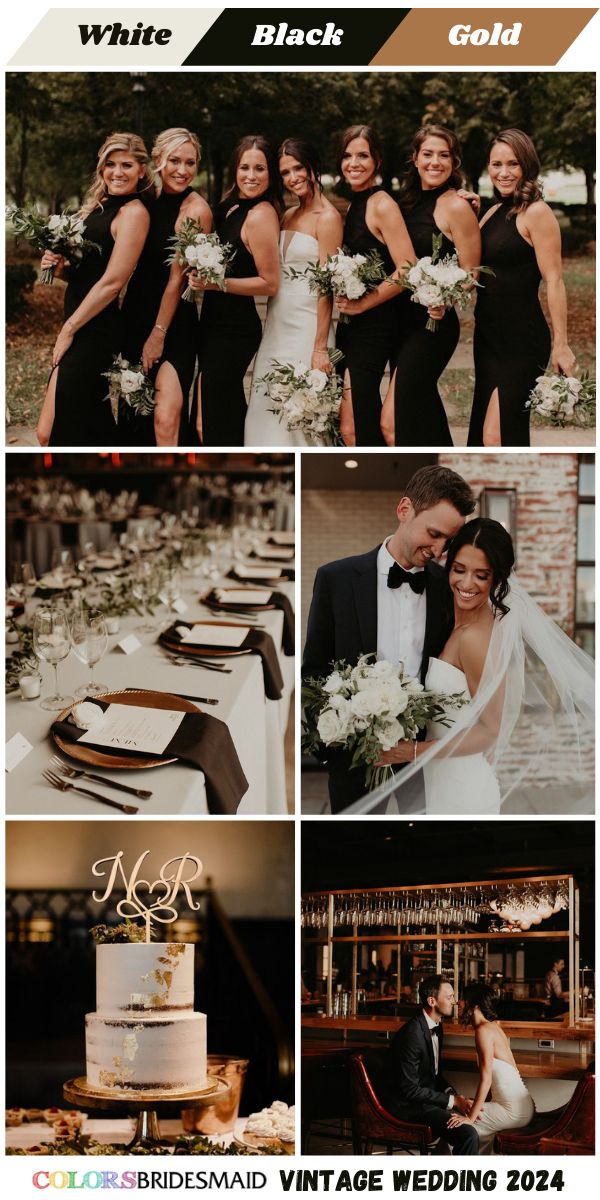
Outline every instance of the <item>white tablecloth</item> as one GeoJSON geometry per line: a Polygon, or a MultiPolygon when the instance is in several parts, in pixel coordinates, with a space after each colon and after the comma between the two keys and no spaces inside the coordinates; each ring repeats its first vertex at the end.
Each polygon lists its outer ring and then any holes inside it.
{"type": "MultiPolygon", "coordinates": [[[[290,698],[294,685],[294,659],[282,654],[283,615],[280,609],[261,614],[259,620],[273,638],[278,651],[285,687],[280,701],[266,700],[261,659],[255,654],[219,660],[232,669],[227,675],[191,666],[173,666],[156,641],[157,634],[142,634],[135,628],[143,622],[136,614],[121,620],[120,632],[109,639],[109,652],[95,670],[96,678],[113,690],[135,687],[217,698],[218,705],[204,706],[204,711],[227,723],[249,786],[237,812],[241,815],[287,812],[283,739],[288,719],[290,698]],[[135,632],[143,646],[128,656],[116,648],[117,642],[130,632],[135,632]]],[[[10,815],[83,815],[97,818],[114,811],[73,792],[55,791],[40,777],[56,748],[48,732],[55,715],[41,708],[38,700],[23,701],[18,694],[6,697],[6,742],[19,731],[34,748],[6,778],[6,812],[10,815]]],[[[208,813],[203,773],[180,763],[159,768],[105,772],[122,782],[153,791],[151,800],[138,800],[81,780],[83,786],[105,792],[110,798],[139,805],[139,815],[195,815],[208,813]]],[[[59,666],[60,693],[71,693],[89,678],[89,673],[72,652],[59,666]]],[[[212,613],[196,598],[207,586],[202,581],[184,594],[189,607],[181,620],[228,619],[226,615],[212,613]]],[[[52,692],[53,669],[43,662],[42,695],[52,692]]],[[[279,585],[293,604],[294,583],[279,585]]]]}

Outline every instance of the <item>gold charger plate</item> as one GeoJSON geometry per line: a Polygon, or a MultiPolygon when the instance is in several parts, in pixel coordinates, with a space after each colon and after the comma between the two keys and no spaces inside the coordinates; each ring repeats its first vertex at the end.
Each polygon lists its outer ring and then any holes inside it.
{"type": "MultiPolygon", "coordinates": [[[[148,769],[177,762],[177,757],[133,758],[129,755],[109,754],[85,744],[67,741],[57,734],[52,733],[53,740],[66,756],[91,765],[116,769],[148,769]]],[[[149,708],[198,713],[197,705],[178,696],[162,692],[137,690],[108,692],[95,699],[127,705],[141,705],[149,708]]],[[[75,701],[56,718],[60,721],[66,720],[78,701],[75,701]]]]}
{"type": "Polygon", "coordinates": [[[258,1135],[246,1133],[240,1135],[234,1134],[234,1141],[240,1146],[246,1149],[258,1149],[262,1146],[277,1148],[284,1150],[286,1154],[295,1155],[295,1142],[283,1142],[279,1137],[261,1137],[258,1135]]]}
{"type": "MultiPolygon", "coordinates": [[[[169,649],[181,654],[194,656],[209,657],[231,657],[253,653],[252,648],[211,646],[186,644],[179,640],[171,638],[163,633],[161,643],[169,649]]],[[[231,627],[251,629],[253,626],[246,626],[243,621],[236,622],[213,620],[201,620],[184,623],[193,626],[197,624],[224,627],[231,627]]]]}

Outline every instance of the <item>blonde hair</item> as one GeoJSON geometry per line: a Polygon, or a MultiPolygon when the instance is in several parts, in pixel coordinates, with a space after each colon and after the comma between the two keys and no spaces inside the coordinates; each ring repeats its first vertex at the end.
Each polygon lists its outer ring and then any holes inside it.
{"type": "Polygon", "coordinates": [[[116,132],[109,135],[99,149],[96,170],[91,183],[80,210],[80,216],[85,217],[98,207],[102,207],[103,202],[107,199],[108,195],[106,187],[102,174],[107,160],[111,154],[121,151],[131,154],[139,164],[144,166],[144,173],[138,184],[138,192],[155,192],[155,182],[153,173],[150,166],[148,152],[142,139],[137,134],[116,132]]]}
{"type": "Polygon", "coordinates": [[[198,137],[186,128],[180,127],[173,127],[160,132],[156,138],[152,150],[152,160],[155,171],[158,173],[157,186],[160,191],[161,186],[160,173],[164,168],[170,155],[186,142],[192,143],[196,152],[197,166],[201,159],[201,147],[198,137]]]}

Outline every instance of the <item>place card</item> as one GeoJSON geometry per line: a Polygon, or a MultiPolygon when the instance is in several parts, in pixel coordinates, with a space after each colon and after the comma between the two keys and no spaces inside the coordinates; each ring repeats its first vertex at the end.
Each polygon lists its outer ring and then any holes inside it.
{"type": "Polygon", "coordinates": [[[202,623],[197,623],[190,629],[186,629],[182,639],[182,644],[197,644],[230,647],[237,647],[241,645],[248,633],[248,627],[238,628],[234,626],[220,626],[202,623]]]}
{"type": "Polygon", "coordinates": [[[271,591],[248,588],[242,589],[216,589],[215,593],[219,602],[223,604],[238,605],[244,606],[249,605],[263,605],[269,603],[272,595],[271,591]]]}
{"type": "Polygon", "coordinates": [[[141,647],[141,643],[137,637],[133,634],[130,634],[117,643],[115,649],[120,649],[126,654],[131,654],[141,647]]]}
{"type": "Polygon", "coordinates": [[[20,764],[33,748],[24,735],[18,732],[6,743],[5,750],[5,772],[9,773],[20,764]]]}
{"type": "Polygon", "coordinates": [[[173,601],[171,607],[180,615],[187,611],[189,606],[182,598],[178,598],[173,601]]]}
{"type": "Polygon", "coordinates": [[[108,705],[102,722],[84,733],[78,740],[78,744],[92,744],[96,746],[117,748],[125,751],[162,754],[172,740],[186,713],[179,711],[145,708],[141,706],[120,705],[115,703],[108,705]]]}
{"type": "Polygon", "coordinates": [[[295,531],[281,531],[277,532],[273,532],[269,534],[269,540],[276,545],[287,546],[295,544],[295,531]]]}
{"type": "Polygon", "coordinates": [[[278,578],[282,572],[280,568],[259,565],[253,566],[240,564],[235,566],[234,571],[235,575],[241,579],[255,578],[262,579],[267,579],[278,578]]]}
{"type": "Polygon", "coordinates": [[[295,549],[275,548],[262,548],[256,552],[261,559],[286,561],[294,559],[295,549]]]}

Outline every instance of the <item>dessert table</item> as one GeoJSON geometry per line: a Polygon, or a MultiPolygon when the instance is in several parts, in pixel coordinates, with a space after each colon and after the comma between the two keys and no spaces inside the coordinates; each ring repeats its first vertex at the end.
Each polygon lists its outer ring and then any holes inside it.
{"type": "MultiPolygon", "coordinates": [[[[108,652],[95,669],[95,676],[112,691],[135,688],[217,699],[217,704],[206,705],[198,700],[198,708],[227,724],[249,787],[238,808],[239,815],[263,813],[287,814],[285,780],[284,739],[294,681],[294,658],[282,654],[283,612],[276,609],[260,613],[256,620],[274,640],[284,682],[283,694],[279,700],[266,699],[261,659],[256,653],[210,660],[231,668],[227,675],[193,665],[173,665],[157,641],[158,632],[140,633],[141,619],[136,613],[120,619],[120,632],[109,637],[108,652]],[[118,648],[118,643],[132,632],[142,645],[128,655],[118,648]]],[[[41,778],[57,748],[49,732],[55,714],[42,709],[38,700],[22,700],[18,692],[6,697],[6,742],[19,732],[33,746],[31,750],[6,777],[6,812],[10,815],[33,815],[102,816],[102,804],[72,792],[58,792],[41,778]]],[[[133,787],[153,790],[148,800],[130,800],[140,807],[138,815],[188,816],[208,813],[203,771],[177,763],[149,769],[108,770],[106,775],[133,787]]],[[[218,620],[243,622],[245,618],[209,609],[199,600],[208,589],[206,579],[187,579],[181,595],[187,606],[181,621],[218,620]]],[[[71,694],[89,678],[89,670],[72,653],[59,664],[60,692],[71,694]]],[[[42,696],[51,691],[52,669],[42,662],[42,696]]],[[[276,585],[294,605],[294,582],[276,585]]],[[[106,796],[123,801],[131,799],[106,788],[106,796]]],[[[156,617],[157,626],[166,622],[164,609],[156,617]]],[[[232,586],[232,580],[223,578],[216,586],[232,586]]],[[[82,786],[95,787],[84,779],[82,786]]]]}

